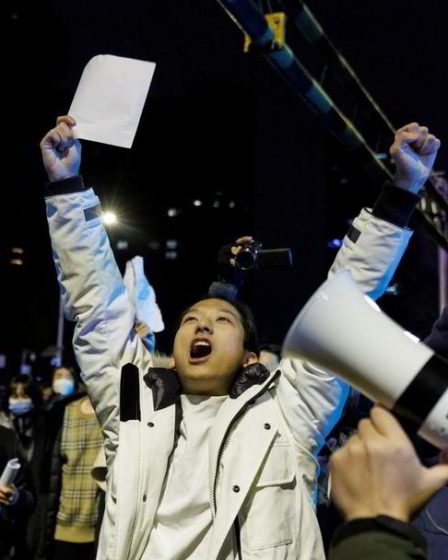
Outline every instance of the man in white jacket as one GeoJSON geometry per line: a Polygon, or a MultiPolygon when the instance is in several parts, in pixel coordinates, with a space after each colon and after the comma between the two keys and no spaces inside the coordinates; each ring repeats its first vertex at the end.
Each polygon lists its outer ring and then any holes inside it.
{"type": "MultiPolygon", "coordinates": [[[[182,315],[174,343],[175,370],[162,370],[151,367],[151,357],[132,327],[134,316],[102,222],[99,201],[91,189],[86,189],[79,174],[81,145],[73,137],[74,120],[66,115],[43,139],[41,145],[44,164],[49,176],[47,210],[55,262],[68,316],[76,321],[74,347],[83,377],[105,434],[108,490],[98,558],[110,560],[254,559],[285,560],[325,559],[314,509],[316,454],[340,415],[348,387],[330,375],[298,360],[283,360],[275,371],[269,372],[257,362],[257,342],[248,311],[234,302],[211,298],[197,302],[182,315]]],[[[372,212],[363,210],[349,231],[330,273],[348,267],[363,290],[374,298],[384,293],[411,235],[405,224],[418,198],[417,194],[429,174],[440,143],[427,129],[414,122],[398,131],[391,152],[397,166],[396,184],[386,186],[372,212]]]]}

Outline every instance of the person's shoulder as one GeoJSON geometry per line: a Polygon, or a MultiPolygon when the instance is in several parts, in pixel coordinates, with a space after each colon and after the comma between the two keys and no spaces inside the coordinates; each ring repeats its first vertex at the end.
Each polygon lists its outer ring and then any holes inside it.
{"type": "Polygon", "coordinates": [[[65,408],[71,410],[79,409],[81,407],[82,403],[86,397],[85,393],[81,394],[78,394],[67,397],[65,404],[65,408]]]}
{"type": "Polygon", "coordinates": [[[1,425],[0,426],[0,433],[1,437],[9,437],[14,438],[15,434],[14,430],[5,426],[1,425]]]}

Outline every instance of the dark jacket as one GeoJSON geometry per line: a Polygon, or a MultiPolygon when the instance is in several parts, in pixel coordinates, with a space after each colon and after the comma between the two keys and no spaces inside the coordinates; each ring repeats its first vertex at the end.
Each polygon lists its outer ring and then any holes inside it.
{"type": "MultiPolygon", "coordinates": [[[[445,486],[427,503],[424,509],[419,512],[418,516],[414,519],[413,524],[425,537],[427,541],[428,551],[428,555],[431,560],[446,560],[448,557],[448,537],[446,533],[448,526],[448,486],[445,486]]],[[[448,361],[448,308],[445,308],[440,317],[434,325],[430,334],[425,340],[425,343],[435,351],[440,356],[448,361]]],[[[426,465],[434,464],[437,460],[435,456],[439,452],[431,447],[426,446],[420,441],[416,444],[426,465]]]]}
{"type": "Polygon", "coordinates": [[[21,464],[19,472],[14,484],[18,490],[18,498],[14,505],[8,506],[0,505],[0,559],[9,558],[9,553],[12,547],[16,548],[14,558],[22,560],[27,560],[29,556],[26,544],[26,530],[28,519],[34,508],[34,487],[30,467],[23,457],[19,440],[16,433],[13,430],[0,426],[0,476],[9,459],[18,458],[21,464]]]}
{"type": "Polygon", "coordinates": [[[427,556],[425,540],[412,525],[384,516],[372,518],[355,519],[343,525],[334,535],[327,560],[426,560],[427,556]]]}
{"type": "Polygon", "coordinates": [[[434,325],[430,334],[426,339],[425,343],[438,353],[440,356],[446,360],[448,360],[448,307],[446,306],[441,315],[434,325]]]}

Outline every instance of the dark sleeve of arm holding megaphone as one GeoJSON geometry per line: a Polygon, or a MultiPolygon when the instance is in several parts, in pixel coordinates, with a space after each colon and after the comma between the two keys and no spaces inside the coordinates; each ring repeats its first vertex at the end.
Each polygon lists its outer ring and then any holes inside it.
{"type": "Polygon", "coordinates": [[[448,360],[448,307],[445,307],[440,317],[434,325],[430,335],[426,338],[424,342],[446,360],[448,360]]]}
{"type": "Polygon", "coordinates": [[[422,535],[410,524],[385,516],[357,519],[347,522],[334,535],[330,548],[328,560],[385,560],[423,560],[427,559],[426,550],[426,542],[422,535]]]}

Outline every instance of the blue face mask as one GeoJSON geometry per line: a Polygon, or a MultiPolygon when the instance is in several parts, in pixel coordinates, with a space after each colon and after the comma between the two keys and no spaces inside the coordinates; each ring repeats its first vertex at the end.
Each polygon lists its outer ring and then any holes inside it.
{"type": "Polygon", "coordinates": [[[75,384],[72,379],[64,378],[60,378],[62,379],[57,379],[53,381],[52,387],[54,392],[63,396],[69,396],[75,392],[75,384]]]}
{"type": "Polygon", "coordinates": [[[31,399],[21,399],[9,398],[9,409],[11,413],[15,416],[21,416],[25,415],[30,412],[35,408],[31,399]]]}

